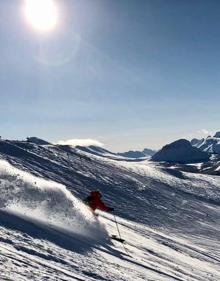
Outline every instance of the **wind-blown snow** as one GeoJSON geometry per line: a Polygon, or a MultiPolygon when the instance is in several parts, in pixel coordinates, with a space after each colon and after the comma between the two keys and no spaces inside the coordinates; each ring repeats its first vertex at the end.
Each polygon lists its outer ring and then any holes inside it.
{"type": "Polygon", "coordinates": [[[68,231],[92,238],[92,237],[101,239],[101,236],[105,237],[105,230],[102,228],[97,220],[88,208],[68,191],[64,185],[37,177],[22,171],[14,167],[5,161],[0,159],[0,194],[1,193],[0,202],[1,206],[17,213],[39,221],[60,227],[68,231]]]}
{"type": "Polygon", "coordinates": [[[71,139],[67,140],[61,140],[56,142],[56,144],[65,145],[69,145],[74,147],[79,146],[94,146],[103,147],[104,145],[104,144],[97,140],[91,139],[71,139]]]}

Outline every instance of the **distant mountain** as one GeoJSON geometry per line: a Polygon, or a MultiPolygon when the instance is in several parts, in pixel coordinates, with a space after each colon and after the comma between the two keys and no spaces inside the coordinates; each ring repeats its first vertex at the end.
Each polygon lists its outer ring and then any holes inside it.
{"type": "MultiPolygon", "coordinates": [[[[117,160],[124,158],[136,159],[150,157],[152,156],[157,152],[154,150],[146,148],[142,151],[133,151],[131,150],[126,152],[120,153],[115,153],[108,150],[100,146],[96,145],[76,145],[74,146],[70,145],[70,146],[74,147],[79,150],[83,152],[89,153],[97,156],[101,156],[117,160]]],[[[40,145],[50,145],[52,144],[42,139],[35,137],[27,137],[27,142],[30,143],[40,145]]],[[[65,146],[70,144],[65,144],[57,143],[61,146],[65,146]]]]}
{"type": "Polygon", "coordinates": [[[145,155],[146,156],[152,156],[158,151],[150,149],[146,148],[143,150],[143,152],[145,155]]]}
{"type": "Polygon", "coordinates": [[[27,142],[36,144],[41,145],[50,145],[50,143],[42,139],[35,137],[27,137],[27,142]]]}
{"type": "Polygon", "coordinates": [[[214,138],[219,138],[220,140],[220,132],[216,132],[216,135],[215,133],[214,138]]]}
{"type": "Polygon", "coordinates": [[[147,156],[142,152],[140,151],[133,151],[131,150],[126,152],[120,153],[117,154],[121,156],[123,157],[130,158],[142,158],[147,156]]]}
{"type": "Polygon", "coordinates": [[[192,146],[196,147],[202,151],[207,152],[211,154],[220,154],[220,132],[216,132],[216,133],[213,137],[209,136],[205,139],[192,139],[191,142],[192,146]]]}
{"type": "Polygon", "coordinates": [[[84,152],[89,153],[90,153],[97,156],[101,156],[118,160],[126,158],[135,159],[145,158],[153,155],[157,152],[156,151],[149,149],[147,149],[147,148],[142,151],[133,151],[131,150],[126,152],[120,153],[115,153],[108,150],[104,148],[98,146],[92,145],[88,146],[76,146],[75,148],[84,152]]]}
{"type": "Polygon", "coordinates": [[[165,146],[159,151],[156,154],[152,156],[151,160],[156,161],[161,161],[179,163],[185,164],[188,163],[194,163],[207,161],[209,160],[209,156],[207,152],[204,152],[195,147],[192,146],[190,142],[184,139],[181,139],[165,146]]]}
{"type": "Polygon", "coordinates": [[[90,153],[94,155],[101,156],[115,156],[116,154],[112,152],[111,152],[108,150],[101,147],[92,145],[88,146],[78,146],[80,145],[76,146],[75,148],[84,152],[90,153]]]}
{"type": "Polygon", "coordinates": [[[202,138],[202,139],[193,138],[191,141],[191,145],[197,147],[201,145],[204,141],[206,139],[202,138]]]}
{"type": "Polygon", "coordinates": [[[156,153],[156,151],[146,148],[142,151],[135,151],[131,150],[126,152],[120,153],[117,154],[121,156],[123,157],[130,158],[143,158],[147,157],[152,156],[156,153]]]}

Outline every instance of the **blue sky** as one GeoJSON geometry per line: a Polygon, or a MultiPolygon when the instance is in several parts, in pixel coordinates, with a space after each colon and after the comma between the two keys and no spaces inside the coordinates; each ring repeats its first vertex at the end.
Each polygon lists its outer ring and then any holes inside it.
{"type": "Polygon", "coordinates": [[[220,112],[219,108],[220,100],[219,90],[220,86],[220,2],[216,0],[94,0],[58,0],[59,16],[59,24],[53,32],[42,34],[33,30],[24,19],[23,8],[24,0],[0,0],[0,90],[0,121],[1,135],[6,138],[21,139],[27,136],[38,136],[51,141],[76,138],[97,139],[114,151],[121,151],[129,149],[157,148],[178,138],[189,138],[202,136],[219,129],[220,112]]]}

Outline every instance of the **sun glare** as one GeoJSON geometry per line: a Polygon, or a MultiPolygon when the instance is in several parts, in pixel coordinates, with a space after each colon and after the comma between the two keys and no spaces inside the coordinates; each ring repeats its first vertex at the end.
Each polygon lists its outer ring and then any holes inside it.
{"type": "Polygon", "coordinates": [[[56,25],[58,20],[58,12],[56,4],[55,4],[54,0],[25,0],[25,14],[28,21],[32,26],[35,29],[39,31],[46,32],[50,31],[55,28],[56,25]]]}

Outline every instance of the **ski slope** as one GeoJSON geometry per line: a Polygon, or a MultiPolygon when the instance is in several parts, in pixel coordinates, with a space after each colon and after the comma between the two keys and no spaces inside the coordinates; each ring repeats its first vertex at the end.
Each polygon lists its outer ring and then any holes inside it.
{"type": "Polygon", "coordinates": [[[218,177],[180,172],[148,161],[136,162],[119,161],[81,151],[65,146],[27,144],[23,142],[7,142],[0,144],[0,206],[0,280],[111,280],[145,280],[158,281],[162,280],[215,281],[220,280],[220,248],[219,244],[220,232],[220,181],[218,177]],[[104,194],[104,201],[115,208],[115,216],[100,211],[98,217],[93,216],[90,211],[80,200],[93,188],[99,188],[104,194]],[[123,244],[109,238],[109,235],[118,235],[114,218],[118,221],[121,236],[127,241],[123,244]]]}
{"type": "MultiPolygon", "coordinates": [[[[117,242],[105,241],[91,241],[81,237],[77,237],[74,233],[67,233],[52,227],[24,218],[12,213],[5,212],[1,212],[1,236],[0,240],[1,262],[1,280],[219,280],[219,260],[214,256],[201,247],[195,246],[191,241],[173,236],[167,235],[160,231],[157,231],[142,225],[125,220],[119,219],[121,232],[127,241],[123,249],[123,245],[117,242]]],[[[99,218],[106,226],[109,232],[115,233],[115,228],[114,221],[108,216],[99,218]]]]}

